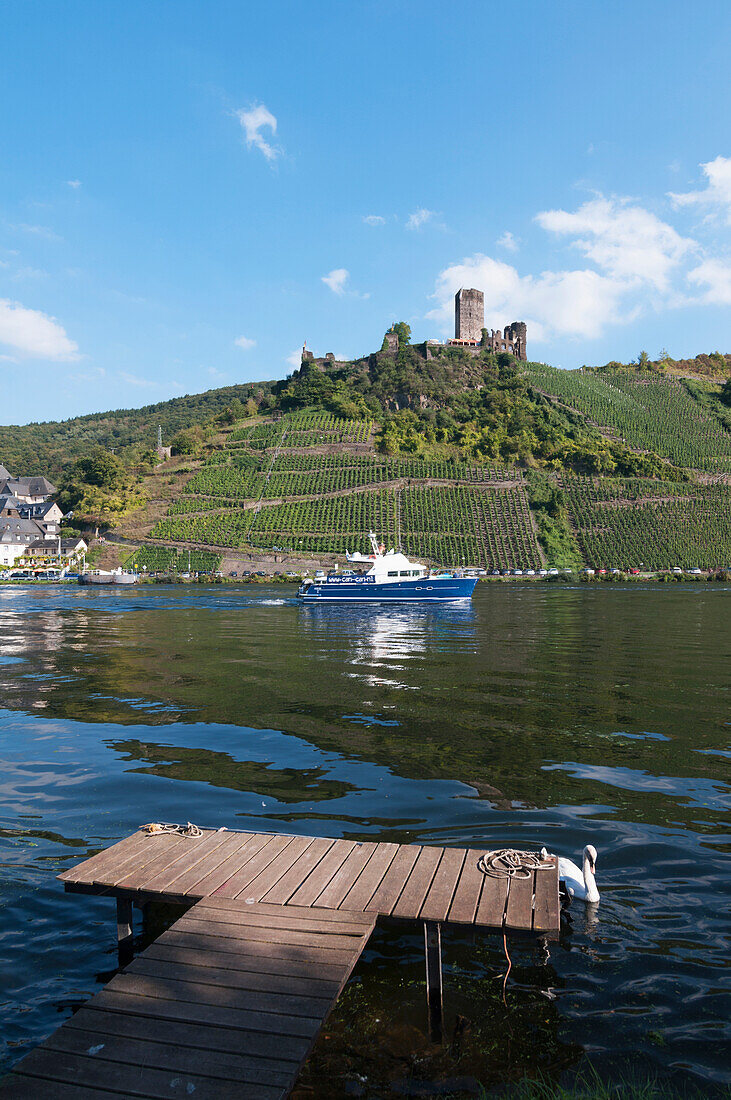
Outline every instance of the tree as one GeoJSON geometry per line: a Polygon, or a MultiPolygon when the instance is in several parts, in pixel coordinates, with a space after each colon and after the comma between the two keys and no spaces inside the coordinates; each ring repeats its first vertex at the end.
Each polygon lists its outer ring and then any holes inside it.
{"type": "Polygon", "coordinates": [[[72,477],[89,485],[105,488],[115,488],[123,478],[123,465],[115,455],[101,447],[95,447],[87,457],[79,459],[75,464],[72,477]]]}
{"type": "Polygon", "coordinates": [[[405,322],[402,321],[393,323],[392,330],[398,335],[399,347],[410,345],[411,340],[411,331],[410,326],[405,322]]]}
{"type": "Polygon", "coordinates": [[[650,358],[647,352],[643,350],[640,353],[637,359],[637,366],[641,369],[647,369],[651,363],[650,358]]]}

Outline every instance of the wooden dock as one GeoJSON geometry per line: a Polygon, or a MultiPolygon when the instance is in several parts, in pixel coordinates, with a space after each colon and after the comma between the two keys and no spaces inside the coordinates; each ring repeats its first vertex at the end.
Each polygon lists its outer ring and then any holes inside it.
{"type": "Polygon", "coordinates": [[[554,859],[522,877],[504,878],[487,875],[477,865],[485,851],[273,834],[204,830],[199,837],[137,832],[59,876],[67,891],[115,896],[120,958],[131,957],[133,906],[160,899],[189,907],[175,924],[0,1082],[0,1094],[14,1097],[80,1100],[194,1096],[204,1100],[278,1100],[289,1095],[305,1058],[380,918],[418,923],[424,929],[428,1007],[433,1038],[441,1037],[442,991],[440,931],[444,922],[554,938],[559,930],[558,868],[554,859]]]}

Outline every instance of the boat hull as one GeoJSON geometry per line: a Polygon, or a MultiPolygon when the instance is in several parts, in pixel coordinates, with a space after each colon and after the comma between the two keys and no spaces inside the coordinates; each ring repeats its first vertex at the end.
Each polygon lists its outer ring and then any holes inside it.
{"type": "Polygon", "coordinates": [[[343,578],[330,578],[320,583],[313,583],[299,590],[298,595],[303,602],[312,603],[356,601],[369,603],[375,602],[424,603],[470,600],[477,582],[475,578],[461,577],[448,578],[444,577],[384,583],[379,583],[372,577],[366,576],[350,580],[343,578]]]}
{"type": "Polygon", "coordinates": [[[131,585],[137,583],[137,577],[133,574],[111,575],[104,575],[83,574],[79,576],[79,585],[109,586],[112,585],[131,585]]]}

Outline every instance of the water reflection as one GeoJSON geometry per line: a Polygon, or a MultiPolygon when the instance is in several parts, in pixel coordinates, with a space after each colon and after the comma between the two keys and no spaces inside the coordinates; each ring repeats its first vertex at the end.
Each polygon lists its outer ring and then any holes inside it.
{"type": "MultiPolygon", "coordinates": [[[[470,1073],[489,1083],[491,1043],[509,1041],[512,1072],[539,1064],[555,1073],[588,1046],[595,1061],[628,1055],[658,1069],[693,1067],[706,1083],[728,1077],[722,1041],[729,1038],[726,993],[729,775],[728,589],[498,587],[480,589],[471,608],[304,607],[280,590],[184,589],[2,591],[0,603],[0,796],[3,808],[0,947],[11,959],[7,1001],[0,1014],[10,1044],[34,1042],[57,1023],[56,1004],[64,1009],[113,964],[104,954],[109,902],[63,898],[53,877],[59,869],[151,818],[353,837],[485,846],[551,847],[574,857],[589,840],[598,847],[601,905],[594,914],[574,905],[563,940],[546,959],[531,949],[517,948],[507,1010],[495,993],[503,965],[501,944],[452,938],[447,990],[455,1045],[449,1063],[428,1062],[434,1074],[470,1073]]],[[[407,938],[384,931],[332,1025],[343,1062],[358,1034],[371,1034],[395,1065],[406,1049],[422,1054],[421,949],[407,938]],[[403,1014],[414,1023],[398,1031],[403,1014]]],[[[319,1053],[318,1096],[343,1094],[338,1060],[319,1053]]]]}

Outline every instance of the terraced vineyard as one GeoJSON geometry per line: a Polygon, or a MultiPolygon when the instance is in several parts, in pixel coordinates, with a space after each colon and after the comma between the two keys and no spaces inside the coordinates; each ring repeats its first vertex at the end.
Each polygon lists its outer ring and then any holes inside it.
{"type": "Polygon", "coordinates": [[[158,572],[170,574],[188,572],[212,572],[219,568],[221,556],[212,552],[204,550],[181,550],[167,547],[146,545],[139,548],[127,561],[126,565],[136,567],[140,572],[144,569],[150,573],[158,572]]]}
{"type": "Polygon", "coordinates": [[[445,564],[485,564],[491,567],[536,567],[541,563],[523,485],[502,489],[481,489],[462,487],[383,489],[269,506],[255,512],[231,511],[205,515],[161,519],[153,531],[153,537],[230,547],[254,546],[262,549],[319,553],[368,549],[368,530],[377,531],[389,546],[398,542],[399,517],[404,551],[445,564]]]}
{"type": "Polygon", "coordinates": [[[533,385],[587,416],[596,425],[624,441],[634,449],[654,451],[679,466],[708,471],[731,472],[731,435],[714,416],[695,401],[681,381],[655,375],[620,371],[603,374],[563,370],[540,364],[524,364],[524,369],[533,385]]]}
{"type": "Polygon", "coordinates": [[[308,447],[331,444],[350,444],[367,443],[371,436],[373,427],[371,421],[356,421],[341,419],[327,412],[290,414],[277,420],[239,428],[231,436],[232,442],[243,441],[255,448],[265,449],[283,442],[286,435],[286,444],[290,447],[308,447]]]}
{"type": "Polygon", "coordinates": [[[363,453],[362,444],[373,433],[370,422],[342,421],[326,413],[285,415],[278,420],[239,427],[232,432],[224,449],[214,452],[151,531],[151,537],[190,545],[320,553],[369,548],[367,533],[373,529],[391,546],[400,540],[406,552],[440,564],[485,564],[491,567],[538,566],[540,557],[521,471],[498,466],[363,453]],[[349,440],[340,451],[321,451],[325,435],[349,440]]]}
{"type": "Polygon", "coordinates": [[[722,483],[711,485],[681,484],[643,479],[617,479],[568,477],[562,483],[569,512],[583,556],[589,565],[625,568],[665,569],[674,567],[711,569],[731,566],[731,485],[722,483]]]}
{"type": "Polygon", "coordinates": [[[520,474],[514,470],[460,463],[442,462],[403,458],[394,459],[373,455],[328,454],[322,455],[281,452],[272,460],[266,455],[253,465],[249,457],[229,448],[219,453],[189,481],[176,511],[187,512],[226,506],[227,502],[326,494],[398,480],[423,480],[464,481],[477,483],[508,482],[520,479],[520,474]],[[187,496],[196,497],[197,507],[186,503],[187,496]]]}
{"type": "MultiPolygon", "coordinates": [[[[174,542],[198,555],[200,547],[314,555],[368,549],[367,532],[374,529],[389,546],[400,543],[407,554],[440,565],[480,564],[489,569],[538,568],[542,563],[522,470],[497,465],[381,455],[363,445],[374,434],[371,422],[346,421],[324,413],[300,413],[235,428],[224,447],[213,452],[151,531],[151,538],[174,542]],[[337,450],[322,445],[332,439],[340,442],[337,450]]],[[[528,364],[535,384],[592,416],[603,428],[630,436],[634,446],[664,447],[669,458],[715,469],[718,484],[699,484],[695,475],[685,482],[564,476],[553,483],[562,487],[570,527],[565,537],[578,546],[577,556],[590,564],[612,567],[709,567],[731,564],[731,484],[718,469],[731,453],[723,426],[699,406],[679,383],[617,373],[610,377],[564,372],[528,364]]],[[[187,569],[187,552],[146,549],[139,561],[152,569],[187,569]]],[[[216,567],[191,562],[191,569],[216,567]]]]}

